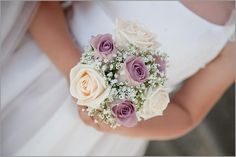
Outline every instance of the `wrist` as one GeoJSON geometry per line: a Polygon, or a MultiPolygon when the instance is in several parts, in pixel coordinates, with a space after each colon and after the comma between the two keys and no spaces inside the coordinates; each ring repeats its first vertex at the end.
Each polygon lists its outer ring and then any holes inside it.
{"type": "Polygon", "coordinates": [[[71,69],[79,62],[80,58],[80,52],[75,46],[71,46],[66,49],[67,50],[63,49],[63,51],[57,51],[57,53],[59,57],[54,57],[57,59],[53,60],[52,60],[58,69],[63,75],[67,81],[68,82],[69,82],[70,74],[71,69]]]}
{"type": "Polygon", "coordinates": [[[64,66],[62,70],[62,72],[66,80],[69,82],[70,76],[70,72],[73,67],[78,63],[80,59],[80,55],[72,57],[70,60],[65,59],[67,60],[67,61],[64,66]]]}

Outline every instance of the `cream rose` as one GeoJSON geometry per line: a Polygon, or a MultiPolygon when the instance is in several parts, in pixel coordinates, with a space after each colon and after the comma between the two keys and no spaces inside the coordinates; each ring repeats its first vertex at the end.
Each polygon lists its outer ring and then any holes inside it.
{"type": "Polygon", "coordinates": [[[146,93],[146,98],[147,98],[145,102],[142,110],[141,115],[145,120],[156,116],[162,115],[164,110],[165,110],[167,106],[170,101],[169,96],[167,92],[164,88],[160,87],[161,88],[149,89],[146,93]]]}
{"type": "Polygon", "coordinates": [[[116,44],[121,47],[127,47],[130,43],[138,47],[139,48],[145,49],[146,48],[154,50],[156,50],[159,45],[160,45],[155,39],[155,38],[154,34],[148,31],[141,25],[137,23],[132,21],[128,21],[116,20],[115,37],[116,44]]]}
{"type": "Polygon", "coordinates": [[[77,103],[78,105],[87,106],[97,109],[101,103],[107,98],[110,92],[111,88],[110,86],[106,86],[104,78],[96,71],[92,65],[77,64],[76,66],[71,69],[70,76],[70,91],[71,95],[77,99],[77,103]]]}

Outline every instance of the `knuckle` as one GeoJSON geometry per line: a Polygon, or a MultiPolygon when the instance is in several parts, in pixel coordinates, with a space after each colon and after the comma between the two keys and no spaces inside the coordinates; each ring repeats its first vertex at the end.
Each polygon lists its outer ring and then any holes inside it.
{"type": "Polygon", "coordinates": [[[79,108],[78,109],[79,116],[80,118],[83,122],[84,123],[89,126],[91,126],[96,130],[100,132],[110,132],[110,128],[107,127],[109,126],[103,126],[106,125],[101,122],[96,123],[91,117],[86,114],[87,113],[81,110],[83,109],[79,108]]]}
{"type": "Polygon", "coordinates": [[[106,127],[101,127],[103,132],[109,132],[110,130],[106,127]]]}
{"type": "Polygon", "coordinates": [[[91,119],[87,118],[84,118],[83,120],[85,124],[90,125],[91,125],[91,119]]]}
{"type": "Polygon", "coordinates": [[[79,115],[81,119],[85,124],[90,125],[92,120],[91,118],[83,113],[80,113],[79,115]]]}

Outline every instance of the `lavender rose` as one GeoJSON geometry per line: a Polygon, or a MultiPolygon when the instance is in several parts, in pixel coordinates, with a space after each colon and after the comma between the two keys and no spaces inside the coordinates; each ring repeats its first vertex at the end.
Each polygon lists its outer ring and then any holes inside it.
{"type": "Polygon", "coordinates": [[[159,56],[156,57],[157,68],[161,73],[164,72],[165,72],[166,68],[166,62],[159,56]]]}
{"type": "Polygon", "coordinates": [[[134,56],[130,56],[125,60],[124,65],[121,70],[119,78],[120,81],[125,81],[127,80],[130,86],[133,86],[138,85],[144,82],[145,82],[149,75],[149,72],[145,64],[141,58],[139,57],[134,56]]]}
{"type": "Polygon", "coordinates": [[[95,52],[95,57],[105,59],[110,59],[112,58],[114,53],[115,53],[114,48],[113,40],[112,39],[112,35],[110,34],[106,34],[102,35],[100,34],[96,36],[92,36],[91,40],[90,41],[92,47],[94,48],[95,52]]]}
{"type": "Polygon", "coordinates": [[[137,120],[135,108],[134,104],[131,101],[127,100],[123,100],[125,101],[115,103],[111,105],[112,111],[113,116],[115,116],[117,120],[117,123],[126,127],[133,127],[137,124],[137,120]]]}

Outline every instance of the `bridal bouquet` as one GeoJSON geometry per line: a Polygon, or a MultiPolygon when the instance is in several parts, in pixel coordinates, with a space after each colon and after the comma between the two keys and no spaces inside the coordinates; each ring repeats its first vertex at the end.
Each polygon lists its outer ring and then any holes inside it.
{"type": "Polygon", "coordinates": [[[138,121],[145,120],[153,117],[162,115],[163,111],[167,106],[169,102],[169,97],[167,92],[165,89],[166,76],[167,60],[168,56],[164,53],[158,52],[159,43],[155,40],[155,36],[150,32],[145,29],[145,27],[135,22],[117,20],[114,35],[108,34],[101,34],[91,37],[90,45],[86,47],[79,63],[71,69],[70,78],[70,89],[71,95],[77,99],[77,104],[79,105],[86,106],[89,116],[96,116],[105,123],[112,127],[120,126],[131,127],[135,126],[138,121]]]}

